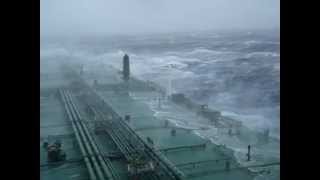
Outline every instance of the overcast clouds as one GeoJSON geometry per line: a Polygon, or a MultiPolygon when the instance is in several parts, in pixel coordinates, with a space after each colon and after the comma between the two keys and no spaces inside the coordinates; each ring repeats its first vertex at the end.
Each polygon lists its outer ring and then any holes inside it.
{"type": "Polygon", "coordinates": [[[40,30],[42,35],[98,34],[106,34],[121,33],[183,31],[195,30],[243,28],[270,28],[279,27],[280,15],[280,0],[41,0],[40,30]]]}

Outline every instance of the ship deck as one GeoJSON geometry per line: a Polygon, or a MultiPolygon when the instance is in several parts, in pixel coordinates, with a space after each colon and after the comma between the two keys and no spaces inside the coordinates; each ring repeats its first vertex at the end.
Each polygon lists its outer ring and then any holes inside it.
{"type": "MultiPolygon", "coordinates": [[[[104,84],[104,88],[93,88],[100,98],[111,107],[116,114],[123,118],[127,115],[130,115],[130,120],[127,124],[146,144],[151,143],[146,139],[151,139],[154,143],[153,148],[156,152],[164,156],[176,168],[183,173],[183,179],[207,180],[232,180],[236,179],[241,180],[247,180],[254,179],[255,175],[247,168],[240,165],[237,161],[232,150],[222,145],[214,143],[198,135],[197,132],[206,130],[209,125],[204,125],[205,119],[173,103],[169,100],[161,97],[157,91],[149,87],[148,83],[133,79],[125,85],[118,71],[108,66],[103,66],[99,68],[92,66],[88,66],[81,78],[85,82],[91,87],[95,79],[100,84],[104,84]],[[230,170],[226,171],[226,161],[230,162],[230,170]],[[132,84],[138,84],[145,88],[129,88],[135,86],[132,84]],[[175,135],[172,135],[172,129],[176,130],[175,135]],[[166,127],[165,123],[166,121],[170,122],[166,127]]],[[[54,179],[76,179],[74,180],[90,179],[88,170],[83,160],[84,157],[79,148],[76,137],[63,103],[59,94],[59,89],[67,88],[71,85],[72,79],[64,79],[60,70],[57,66],[56,69],[47,74],[46,79],[41,79],[41,96],[40,100],[41,110],[40,169],[41,179],[47,180],[54,179]],[[67,153],[67,160],[61,163],[53,164],[48,163],[46,154],[46,150],[42,147],[43,141],[53,142],[58,139],[62,141],[62,149],[67,153]]],[[[115,174],[114,179],[130,179],[127,170],[127,160],[120,154],[122,153],[118,146],[111,137],[103,133],[94,133],[95,121],[85,110],[86,106],[80,94],[75,93],[73,95],[78,108],[99,150],[110,163],[115,174]],[[113,158],[109,157],[113,154],[117,154],[113,158]]]]}

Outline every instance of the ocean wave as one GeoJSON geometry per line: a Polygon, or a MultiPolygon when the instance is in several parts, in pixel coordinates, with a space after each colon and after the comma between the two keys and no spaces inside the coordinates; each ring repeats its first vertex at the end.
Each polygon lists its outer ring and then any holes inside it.
{"type": "Polygon", "coordinates": [[[185,53],[185,55],[190,56],[200,56],[198,57],[205,56],[212,56],[212,57],[224,55],[224,56],[228,55],[232,55],[236,54],[236,52],[230,51],[225,50],[225,51],[210,50],[210,49],[203,48],[199,47],[201,48],[196,48],[193,50],[189,52],[185,53]]]}
{"type": "Polygon", "coordinates": [[[169,51],[164,54],[169,55],[175,55],[185,57],[198,57],[212,55],[210,56],[221,55],[233,54],[236,52],[230,51],[223,51],[211,50],[204,47],[197,47],[190,51],[182,51],[184,52],[178,51],[169,51]]]}
{"type": "Polygon", "coordinates": [[[250,45],[264,43],[262,41],[252,40],[248,40],[250,41],[245,41],[244,44],[250,46],[250,45]]]}
{"type": "MultiPolygon", "coordinates": [[[[280,155],[279,149],[277,143],[273,141],[266,145],[260,146],[255,145],[258,141],[257,137],[252,137],[249,139],[244,141],[244,140],[235,136],[230,136],[225,132],[223,132],[223,129],[219,129],[211,125],[207,125],[208,130],[193,130],[194,134],[205,140],[209,140],[211,142],[217,145],[221,145],[228,149],[232,150],[233,154],[237,161],[242,165],[247,166],[245,165],[261,164],[275,160],[279,159],[280,155]],[[248,144],[252,144],[252,159],[249,163],[246,159],[247,147],[248,144]]],[[[188,129],[200,129],[205,126],[200,123],[196,122],[196,120],[191,117],[183,117],[176,111],[172,111],[173,107],[171,107],[168,103],[165,109],[158,109],[157,104],[157,100],[150,102],[151,101],[146,102],[149,106],[155,113],[154,116],[160,119],[166,119],[176,126],[181,128],[188,129]]],[[[229,112],[224,111],[222,114],[232,116],[239,116],[239,114],[231,111],[229,112]]],[[[251,171],[256,171],[256,169],[251,169],[251,171]]]]}
{"type": "Polygon", "coordinates": [[[280,57],[280,54],[275,52],[264,52],[256,51],[258,52],[253,52],[248,54],[243,57],[247,58],[260,57],[280,57]]]}
{"type": "Polygon", "coordinates": [[[271,119],[266,118],[260,114],[241,114],[236,112],[228,111],[223,111],[220,113],[224,116],[225,116],[237,119],[241,121],[248,127],[252,129],[261,130],[263,129],[272,127],[274,125],[272,121],[269,120],[271,119]]]}
{"type": "Polygon", "coordinates": [[[243,44],[248,45],[246,46],[261,44],[278,45],[280,44],[280,42],[273,41],[269,41],[257,40],[247,40],[249,41],[244,41],[243,44]]]}

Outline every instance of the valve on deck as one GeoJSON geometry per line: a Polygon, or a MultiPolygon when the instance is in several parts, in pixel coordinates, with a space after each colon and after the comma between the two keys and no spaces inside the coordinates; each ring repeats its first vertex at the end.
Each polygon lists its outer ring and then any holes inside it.
{"type": "Polygon", "coordinates": [[[226,171],[230,171],[230,162],[228,161],[226,161],[225,166],[226,171]]]}
{"type": "Polygon", "coordinates": [[[151,145],[153,146],[154,144],[153,140],[149,137],[147,137],[147,142],[151,145]]]}
{"type": "Polygon", "coordinates": [[[131,116],[129,115],[125,115],[125,120],[126,122],[130,122],[131,116]]]}
{"type": "Polygon", "coordinates": [[[54,145],[58,147],[59,148],[61,148],[62,144],[60,140],[56,140],[54,143],[54,145]]]}
{"type": "Polygon", "coordinates": [[[61,142],[57,140],[57,141],[52,144],[48,145],[50,144],[48,142],[44,142],[43,147],[45,147],[47,151],[47,157],[49,162],[53,162],[64,161],[66,159],[66,155],[64,151],[61,148],[62,144],[61,142]]]}
{"type": "Polygon", "coordinates": [[[176,129],[172,129],[171,131],[171,135],[174,136],[176,136],[176,129]]]}
{"type": "Polygon", "coordinates": [[[167,120],[165,120],[165,127],[168,127],[169,125],[169,121],[167,120]]]}
{"type": "Polygon", "coordinates": [[[49,144],[46,140],[43,144],[43,148],[48,149],[46,148],[50,145],[49,144]]]}
{"type": "Polygon", "coordinates": [[[155,169],[154,165],[152,161],[148,161],[144,158],[142,156],[136,155],[129,161],[128,168],[128,170],[130,178],[131,179],[135,180],[139,180],[145,176],[146,174],[151,173],[155,170],[155,169]]]}

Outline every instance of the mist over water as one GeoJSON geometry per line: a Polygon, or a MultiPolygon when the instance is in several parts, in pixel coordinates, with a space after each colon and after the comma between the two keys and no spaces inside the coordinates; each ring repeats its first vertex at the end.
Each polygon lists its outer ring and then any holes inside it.
{"type": "Polygon", "coordinates": [[[135,34],[139,33],[143,35],[154,33],[209,30],[214,29],[268,29],[279,28],[280,24],[279,14],[280,10],[280,0],[198,0],[120,0],[40,0],[40,31],[42,36],[65,36],[63,37],[88,35],[92,36],[97,35],[135,34]]]}

